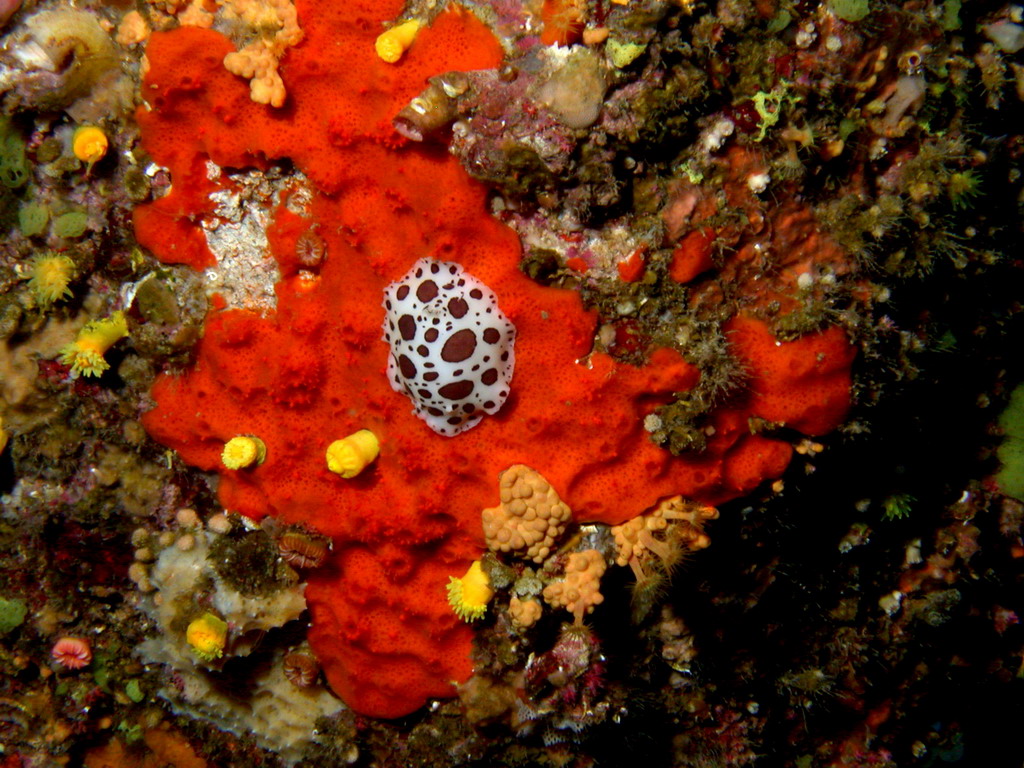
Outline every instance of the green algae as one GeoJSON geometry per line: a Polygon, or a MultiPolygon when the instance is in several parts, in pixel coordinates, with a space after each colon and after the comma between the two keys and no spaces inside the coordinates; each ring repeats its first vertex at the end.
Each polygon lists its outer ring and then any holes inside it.
{"type": "Polygon", "coordinates": [[[85,233],[87,226],[87,214],[83,211],[70,211],[56,217],[53,222],[53,230],[56,235],[63,238],[73,239],[81,237],[85,233]]]}
{"type": "Polygon", "coordinates": [[[1009,496],[1024,502],[1024,383],[1015,388],[1005,409],[1000,416],[999,424],[1005,435],[1004,441],[996,451],[1002,465],[996,476],[1000,489],[1009,496]]]}
{"type": "Polygon", "coordinates": [[[23,601],[15,599],[0,598],[0,636],[6,635],[23,624],[27,613],[27,606],[23,601]]]}
{"type": "Polygon", "coordinates": [[[49,209],[44,203],[26,203],[19,209],[18,216],[19,226],[23,234],[27,237],[31,237],[43,234],[46,230],[49,221],[50,215],[49,209]]]}

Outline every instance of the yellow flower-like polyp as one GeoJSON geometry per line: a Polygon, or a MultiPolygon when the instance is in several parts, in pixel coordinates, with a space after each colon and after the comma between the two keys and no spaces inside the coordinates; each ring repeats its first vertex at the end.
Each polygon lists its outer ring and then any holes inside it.
{"type": "Polygon", "coordinates": [[[447,587],[448,601],[457,615],[466,622],[473,622],[485,616],[487,605],[494,595],[489,577],[483,570],[481,561],[477,560],[472,563],[470,567],[462,578],[450,577],[447,587]]]}
{"type": "Polygon", "coordinates": [[[237,470],[255,465],[257,466],[263,463],[266,457],[266,445],[260,438],[250,435],[243,435],[232,438],[226,442],[221,457],[223,465],[228,469],[237,470]]]}
{"type": "Polygon", "coordinates": [[[71,366],[71,375],[74,379],[81,375],[90,376],[99,376],[110,366],[103,356],[109,348],[120,339],[128,335],[127,323],[123,312],[117,311],[107,318],[88,323],[81,329],[76,340],[62,349],[59,357],[60,363],[71,366]]]}
{"type": "Polygon", "coordinates": [[[75,264],[68,256],[53,253],[46,253],[34,257],[31,266],[31,274],[28,285],[38,305],[45,308],[59,300],[70,297],[72,293],[68,286],[75,274],[75,264]]]}
{"type": "Polygon", "coordinates": [[[222,656],[226,644],[228,624],[212,613],[206,613],[192,621],[186,629],[186,640],[191,647],[196,656],[205,661],[211,661],[222,656]]]}
{"type": "Polygon", "coordinates": [[[75,130],[72,140],[72,149],[74,154],[78,159],[91,165],[99,161],[106,154],[109,145],[107,137],[101,129],[95,126],[81,126],[75,130]]]}
{"type": "Polygon", "coordinates": [[[352,478],[359,474],[378,457],[380,449],[379,440],[371,430],[363,429],[330,444],[326,452],[326,460],[328,469],[346,479],[352,478]]]}
{"type": "Polygon", "coordinates": [[[378,36],[375,42],[375,50],[378,56],[387,63],[397,63],[402,57],[407,49],[411,46],[417,35],[420,27],[420,22],[416,20],[411,20],[395,26],[378,36]]]}

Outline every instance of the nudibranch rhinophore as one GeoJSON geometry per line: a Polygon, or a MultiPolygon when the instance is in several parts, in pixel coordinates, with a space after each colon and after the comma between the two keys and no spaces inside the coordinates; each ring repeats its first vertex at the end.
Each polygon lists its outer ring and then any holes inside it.
{"type": "Polygon", "coordinates": [[[501,312],[495,293],[480,280],[465,272],[460,264],[424,258],[417,261],[406,275],[385,288],[384,340],[391,346],[387,374],[392,387],[412,399],[415,413],[440,435],[454,436],[477,425],[484,415],[496,413],[508,397],[514,366],[515,325],[501,312]]]}

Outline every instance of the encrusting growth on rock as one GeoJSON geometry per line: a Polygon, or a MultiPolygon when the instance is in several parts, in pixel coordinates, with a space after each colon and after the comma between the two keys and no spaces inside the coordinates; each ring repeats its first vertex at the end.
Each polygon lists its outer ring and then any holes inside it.
{"type": "MultiPolygon", "coordinates": [[[[706,451],[675,456],[647,438],[642,419],[697,384],[702,372],[666,346],[653,349],[641,367],[592,348],[599,319],[572,291],[533,282],[520,268],[521,242],[489,209],[486,189],[441,152],[400,148],[390,121],[436,73],[499,68],[504,49],[470,13],[440,13],[395,67],[372,52],[380,28],[371,20],[403,13],[399,7],[359,3],[323,5],[324,13],[299,13],[307,43],[290,49],[283,75],[290,91],[288,108],[282,113],[252,103],[246,88],[220,65],[236,44],[213,31],[187,27],[152,35],[145,52],[150,67],[143,86],[153,108],[138,112],[145,150],[174,180],[171,192],[135,209],[136,240],[162,260],[206,269],[217,263],[197,223],[214,215],[210,191],[230,189],[226,178],[208,179],[207,159],[224,168],[258,165],[283,156],[315,186],[307,217],[280,205],[266,234],[282,271],[275,317],[233,308],[210,313],[192,367],[160,376],[150,392],[157,406],[141,418],[151,436],[203,471],[219,471],[221,505],[257,522],[274,515],[286,526],[305,526],[332,539],[331,565],[309,574],[310,644],[332,689],[360,714],[397,718],[452,692],[451,681],[469,677],[471,631],[453,614],[441,589],[456,562],[467,566],[478,555],[473,537],[483,509],[496,505],[493,477],[515,463],[539,468],[567,504],[563,520],[541,522],[558,532],[570,517],[615,526],[677,493],[712,505],[747,494],[765,480],[781,476],[793,453],[786,439],[749,431],[750,412],[800,431],[808,424],[818,432],[836,427],[849,405],[849,375],[811,367],[798,398],[775,396],[789,386],[788,361],[822,359],[848,371],[850,345],[840,328],[777,345],[756,327],[733,326],[737,364],[750,369],[751,392],[708,416],[706,451]],[[515,329],[517,367],[503,410],[452,438],[429,429],[381,372],[391,364],[389,345],[379,344],[384,293],[420,257],[457,265],[491,289],[515,329]],[[345,482],[326,470],[324,452],[329,442],[364,427],[387,431],[386,446],[368,476],[345,482]],[[265,439],[273,457],[255,472],[230,472],[219,464],[223,441],[244,427],[265,439]],[[296,240],[316,225],[329,253],[312,281],[296,258],[296,240]]],[[[426,338],[433,316],[402,310],[394,319],[399,383],[424,380],[444,351],[426,338]],[[425,317],[406,331],[422,335],[410,354],[399,323],[405,314],[425,317]],[[417,368],[408,378],[401,371],[403,353],[417,368]]],[[[502,556],[550,557],[559,545],[531,528],[537,521],[499,506],[489,524],[508,531],[509,541],[487,541],[502,556]]],[[[448,382],[475,393],[487,383],[469,368],[425,396],[435,400],[448,382]]],[[[427,273],[398,301],[412,302],[427,273]]],[[[627,287],[641,297],[645,281],[627,287]]]]}
{"type": "Polygon", "coordinates": [[[500,506],[483,510],[482,516],[485,540],[492,551],[511,552],[538,563],[543,562],[551,552],[555,541],[561,536],[572,517],[571,511],[540,473],[524,465],[513,465],[500,474],[500,506]]]}

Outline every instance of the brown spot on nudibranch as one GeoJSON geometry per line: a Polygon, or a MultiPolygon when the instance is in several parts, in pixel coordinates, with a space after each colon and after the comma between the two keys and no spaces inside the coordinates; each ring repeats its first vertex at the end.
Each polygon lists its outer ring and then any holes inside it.
{"type": "Polygon", "coordinates": [[[474,383],[468,379],[447,384],[439,388],[438,392],[443,398],[451,400],[459,400],[463,399],[471,394],[474,388],[474,383]]]}
{"type": "Polygon", "coordinates": [[[473,330],[467,329],[458,331],[448,338],[441,351],[441,359],[447,362],[460,362],[465,360],[471,356],[476,348],[477,342],[476,334],[473,330]]]}
{"type": "Polygon", "coordinates": [[[431,280],[426,280],[417,287],[416,295],[419,301],[426,303],[437,296],[438,292],[437,284],[431,280]]]}
{"type": "Polygon", "coordinates": [[[401,355],[399,358],[399,367],[403,376],[407,379],[411,379],[416,376],[417,368],[411,359],[405,355],[401,355]]]}
{"type": "Polygon", "coordinates": [[[404,340],[409,341],[415,338],[416,326],[415,319],[410,315],[406,314],[401,316],[398,320],[398,327],[401,335],[404,340]]]}

